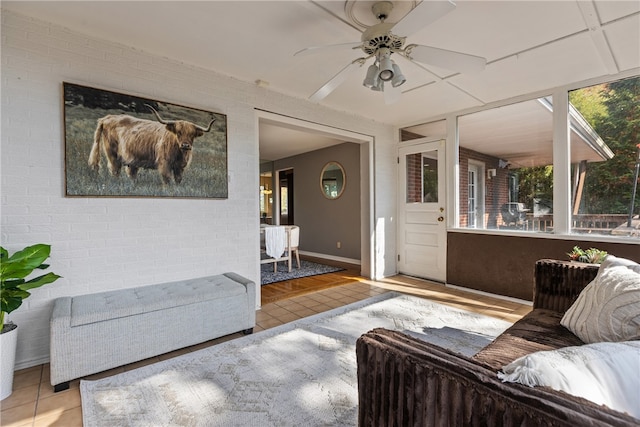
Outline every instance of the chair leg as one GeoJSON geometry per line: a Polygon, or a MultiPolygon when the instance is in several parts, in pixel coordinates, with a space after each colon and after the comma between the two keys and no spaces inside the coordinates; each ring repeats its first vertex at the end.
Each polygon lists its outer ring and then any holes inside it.
{"type": "Polygon", "coordinates": [[[299,270],[301,267],[299,253],[300,252],[296,249],[295,251],[297,263],[299,270]]]}

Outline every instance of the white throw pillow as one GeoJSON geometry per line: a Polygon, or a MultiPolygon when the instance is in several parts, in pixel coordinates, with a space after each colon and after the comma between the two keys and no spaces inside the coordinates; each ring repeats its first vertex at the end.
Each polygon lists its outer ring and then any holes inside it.
{"type": "Polygon", "coordinates": [[[640,419],[640,340],[616,343],[600,343],[569,347],[551,351],[541,351],[524,356],[503,367],[503,371],[498,373],[498,377],[504,382],[514,382],[530,386],[545,386],[587,399],[598,404],[603,404],[615,410],[629,414],[640,419]]]}
{"type": "Polygon", "coordinates": [[[560,323],[586,343],[591,343],[608,341],[615,342],[640,339],[640,265],[629,260],[608,255],[601,265],[595,279],[582,290],[575,303],[567,310],[560,323]]]}

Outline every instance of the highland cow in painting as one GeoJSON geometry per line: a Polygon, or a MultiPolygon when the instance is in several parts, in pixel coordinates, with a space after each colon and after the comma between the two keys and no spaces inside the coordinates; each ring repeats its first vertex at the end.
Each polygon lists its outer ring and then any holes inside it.
{"type": "Polygon", "coordinates": [[[180,184],[184,172],[191,162],[194,139],[202,135],[210,130],[215,118],[205,128],[184,120],[164,120],[154,108],[146,105],[157,116],[158,122],[137,118],[127,115],[108,115],[99,119],[88,163],[94,170],[98,171],[100,164],[100,148],[104,152],[110,173],[115,176],[119,176],[121,168],[125,165],[129,178],[135,179],[140,168],[151,169],[158,169],[164,184],[169,184],[172,177],[176,184],[180,184]]]}

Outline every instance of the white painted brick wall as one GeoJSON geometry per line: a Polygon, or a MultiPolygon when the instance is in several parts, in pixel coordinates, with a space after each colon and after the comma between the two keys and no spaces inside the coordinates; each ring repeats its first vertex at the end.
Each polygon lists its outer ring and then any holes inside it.
{"type": "Polygon", "coordinates": [[[52,244],[51,270],[63,276],[59,281],[34,291],[22,307],[10,316],[19,326],[19,342],[16,367],[21,368],[47,362],[49,349],[48,323],[53,299],[62,296],[83,294],[233,271],[259,282],[258,223],[258,181],[259,165],[255,108],[261,109],[375,136],[376,223],[381,225],[383,247],[375,249],[382,264],[376,267],[376,276],[395,273],[394,256],[383,256],[387,250],[395,255],[395,193],[396,183],[394,134],[391,127],[324,108],[312,103],[256,87],[252,84],[119,45],[83,35],[41,21],[2,11],[1,80],[1,244],[11,252],[31,244],[42,242],[52,244]],[[64,197],[64,138],[62,100],[62,81],[133,94],[226,114],[228,122],[229,199],[224,200],[81,198],[64,197]]]}

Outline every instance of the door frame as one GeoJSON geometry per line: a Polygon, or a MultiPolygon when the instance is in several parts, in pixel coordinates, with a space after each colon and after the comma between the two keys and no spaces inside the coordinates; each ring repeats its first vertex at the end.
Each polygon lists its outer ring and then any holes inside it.
{"type": "MultiPolygon", "coordinates": [[[[256,145],[259,151],[259,125],[261,120],[278,123],[285,127],[292,127],[311,134],[317,133],[327,136],[332,136],[343,141],[356,143],[360,145],[360,178],[359,182],[361,197],[360,201],[361,223],[360,241],[361,251],[360,267],[362,276],[374,279],[378,279],[382,277],[385,267],[382,262],[376,262],[377,243],[375,228],[375,219],[376,215],[374,193],[375,189],[374,170],[374,145],[375,139],[372,135],[368,135],[309,121],[262,110],[255,109],[256,145]]],[[[259,272],[259,253],[256,254],[256,264],[259,272]]],[[[259,165],[256,174],[259,182],[259,165]]]]}

